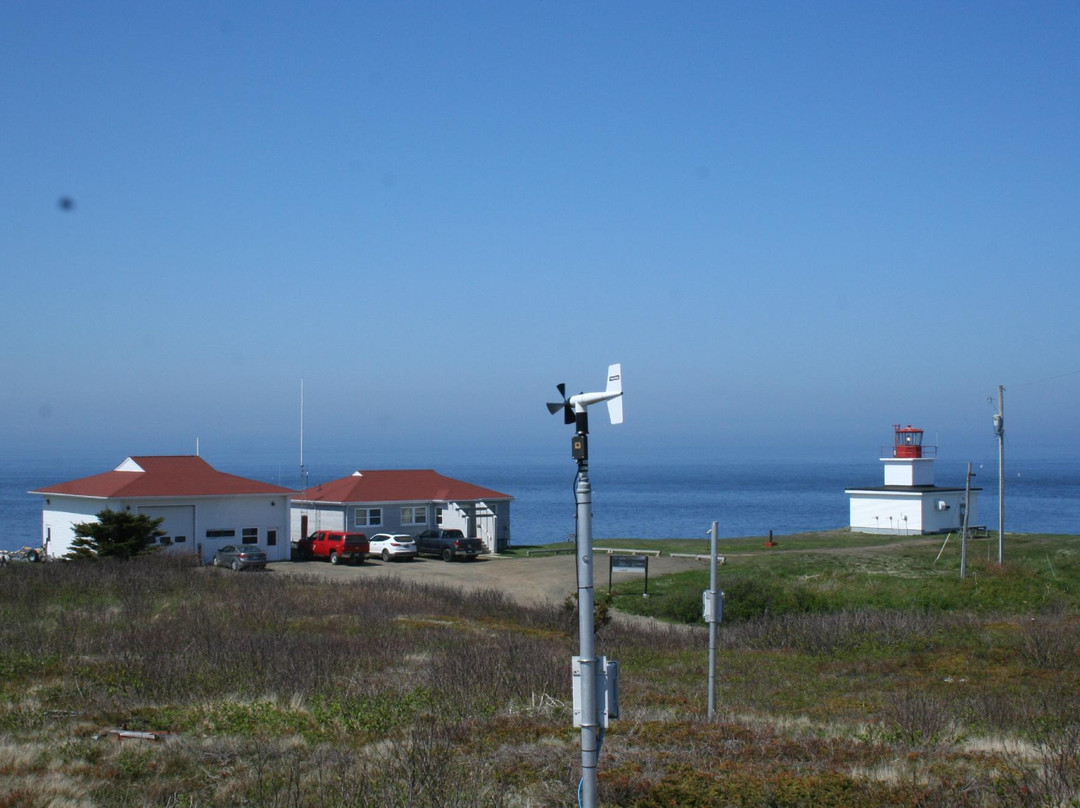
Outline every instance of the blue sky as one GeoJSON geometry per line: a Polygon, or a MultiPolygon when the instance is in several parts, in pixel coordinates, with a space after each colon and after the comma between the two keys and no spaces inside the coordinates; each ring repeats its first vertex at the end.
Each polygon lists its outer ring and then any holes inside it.
{"type": "Polygon", "coordinates": [[[0,300],[5,348],[0,357],[0,447],[10,453],[191,453],[198,437],[204,454],[290,460],[298,450],[300,378],[305,386],[305,449],[311,462],[332,455],[423,465],[460,452],[500,459],[567,451],[568,432],[543,406],[561,380],[575,391],[602,388],[608,363],[623,362],[627,421],[618,431],[593,417],[594,446],[644,456],[822,453],[875,457],[895,421],[923,426],[950,457],[992,446],[990,397],[1004,384],[1010,451],[1031,455],[1079,455],[1080,333],[1080,7],[1073,3],[638,3],[16,3],[0,4],[0,300]]]}

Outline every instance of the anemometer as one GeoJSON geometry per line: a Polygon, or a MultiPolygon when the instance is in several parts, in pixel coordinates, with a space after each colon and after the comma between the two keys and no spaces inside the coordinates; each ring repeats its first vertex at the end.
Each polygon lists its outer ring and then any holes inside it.
{"type": "Polygon", "coordinates": [[[579,787],[579,806],[593,808],[597,805],[597,764],[604,731],[610,719],[618,717],[618,666],[616,661],[595,656],[594,617],[595,606],[591,514],[591,488],[588,477],[588,406],[606,401],[611,424],[621,424],[623,419],[621,364],[609,365],[606,386],[604,392],[582,393],[566,398],[566,384],[557,384],[562,401],[546,404],[550,413],[564,412],[564,424],[574,424],[576,428],[571,443],[571,453],[578,466],[575,488],[577,532],[577,561],[579,640],[579,655],[572,658],[574,726],[581,728],[582,777],[579,787]]]}
{"type": "Polygon", "coordinates": [[[550,413],[555,414],[563,410],[565,424],[576,424],[577,430],[572,440],[572,457],[580,462],[588,459],[587,439],[588,431],[588,405],[607,401],[610,421],[613,425],[623,423],[621,364],[609,365],[606,389],[602,392],[582,393],[566,398],[566,384],[558,383],[557,388],[564,401],[546,404],[550,413]]]}

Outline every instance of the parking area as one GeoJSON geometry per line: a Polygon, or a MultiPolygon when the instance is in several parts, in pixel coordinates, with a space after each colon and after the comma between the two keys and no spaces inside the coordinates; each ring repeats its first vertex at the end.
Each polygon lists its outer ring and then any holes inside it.
{"type": "MultiPolygon", "coordinates": [[[[290,562],[272,562],[267,568],[277,574],[314,575],[333,580],[351,580],[374,576],[392,576],[403,580],[420,581],[455,587],[465,590],[496,589],[504,592],[523,604],[561,603],[576,590],[576,557],[570,553],[564,555],[526,558],[516,557],[483,556],[474,561],[445,562],[440,560],[425,558],[404,562],[384,562],[380,560],[369,560],[363,565],[333,565],[320,561],[290,562]]],[[[649,559],[649,577],[653,577],[689,569],[701,569],[707,565],[702,561],[686,558],[655,557],[649,559]]],[[[608,555],[598,554],[595,561],[594,577],[597,588],[606,588],[608,575],[608,555]]]]}

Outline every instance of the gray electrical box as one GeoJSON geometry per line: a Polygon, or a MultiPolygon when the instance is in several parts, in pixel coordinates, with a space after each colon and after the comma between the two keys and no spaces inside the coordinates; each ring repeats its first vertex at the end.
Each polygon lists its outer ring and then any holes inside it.
{"type": "Polygon", "coordinates": [[[723,591],[717,591],[716,594],[715,604],[712,590],[705,590],[702,595],[703,601],[703,620],[707,623],[722,623],[724,602],[725,597],[723,591]]]}
{"type": "MultiPolygon", "coordinates": [[[[619,719],[619,698],[618,663],[614,660],[609,660],[603,655],[596,659],[596,702],[597,715],[595,719],[598,726],[608,728],[610,719],[619,719]]],[[[582,727],[582,683],[580,657],[575,655],[572,660],[573,694],[573,727],[582,727]]]]}

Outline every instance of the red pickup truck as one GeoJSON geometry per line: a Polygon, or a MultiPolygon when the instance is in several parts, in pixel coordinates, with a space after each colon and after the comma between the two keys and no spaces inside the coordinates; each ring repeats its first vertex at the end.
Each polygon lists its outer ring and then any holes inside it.
{"type": "Polygon", "coordinates": [[[356,563],[363,563],[369,550],[369,543],[365,533],[325,530],[314,532],[308,537],[297,542],[297,550],[300,558],[307,560],[314,558],[326,558],[333,564],[349,561],[356,563]]]}

